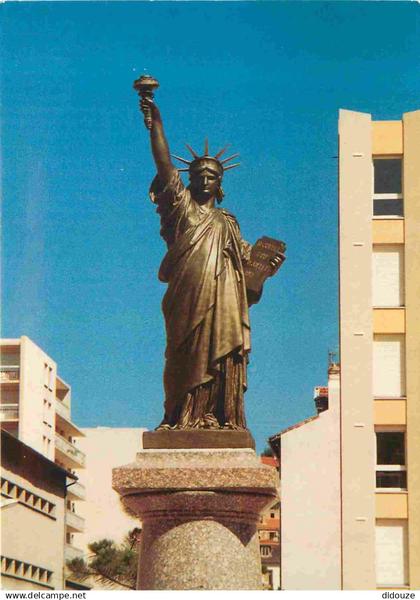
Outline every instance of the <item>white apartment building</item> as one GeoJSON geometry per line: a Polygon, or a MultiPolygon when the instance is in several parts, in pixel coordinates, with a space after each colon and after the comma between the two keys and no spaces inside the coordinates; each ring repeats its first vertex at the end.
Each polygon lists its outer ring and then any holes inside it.
{"type": "MultiPolygon", "coordinates": [[[[64,551],[63,562],[83,555],[77,547],[77,535],[83,532],[85,525],[84,520],[78,513],[78,506],[85,498],[85,487],[75,479],[84,468],[86,460],[84,452],[77,446],[77,439],[83,437],[83,432],[71,421],[71,388],[58,374],[56,362],[25,335],[18,339],[1,339],[1,363],[0,370],[1,402],[0,409],[1,427],[24,444],[68,472],[66,489],[63,539],[64,551]]],[[[29,535],[37,536],[37,531],[22,533],[22,543],[25,543],[29,535]]]]}

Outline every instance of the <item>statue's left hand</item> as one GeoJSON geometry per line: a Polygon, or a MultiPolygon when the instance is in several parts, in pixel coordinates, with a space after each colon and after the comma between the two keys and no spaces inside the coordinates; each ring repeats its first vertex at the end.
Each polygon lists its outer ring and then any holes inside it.
{"type": "Polygon", "coordinates": [[[270,276],[273,276],[278,270],[284,261],[285,260],[285,256],[283,253],[279,253],[269,261],[272,268],[272,272],[270,276]]]}

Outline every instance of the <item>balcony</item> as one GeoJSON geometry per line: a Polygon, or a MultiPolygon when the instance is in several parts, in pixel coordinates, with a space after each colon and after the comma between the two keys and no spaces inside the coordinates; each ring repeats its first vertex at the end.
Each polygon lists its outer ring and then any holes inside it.
{"type": "Polygon", "coordinates": [[[81,517],[75,513],[68,510],[66,512],[65,519],[66,525],[69,530],[73,532],[83,532],[85,528],[85,520],[81,517]]]}
{"type": "Polygon", "coordinates": [[[12,404],[0,404],[0,421],[3,422],[9,421],[18,422],[19,420],[19,405],[14,403],[12,404]]]}
{"type": "Polygon", "coordinates": [[[67,487],[67,497],[72,500],[85,500],[86,496],[86,489],[84,485],[78,482],[72,484],[67,487]]]}
{"type": "Polygon", "coordinates": [[[67,465],[71,468],[79,468],[85,466],[85,454],[64,438],[60,435],[56,433],[55,438],[55,448],[59,458],[63,463],[67,465]]]}
{"type": "Polygon", "coordinates": [[[70,415],[70,411],[68,407],[60,400],[56,399],[55,407],[56,413],[64,419],[64,420],[69,421],[71,420],[70,415]]]}
{"type": "Polygon", "coordinates": [[[19,366],[12,366],[0,365],[0,382],[2,383],[6,382],[7,383],[19,383],[19,376],[20,370],[19,366]]]}
{"type": "Polygon", "coordinates": [[[64,431],[66,435],[73,437],[85,437],[83,433],[71,420],[70,411],[66,404],[56,398],[55,407],[56,417],[59,424],[56,428],[64,431]]]}
{"type": "Polygon", "coordinates": [[[72,545],[68,544],[65,544],[65,561],[71,561],[77,558],[83,558],[83,552],[81,549],[77,548],[72,545]]]}

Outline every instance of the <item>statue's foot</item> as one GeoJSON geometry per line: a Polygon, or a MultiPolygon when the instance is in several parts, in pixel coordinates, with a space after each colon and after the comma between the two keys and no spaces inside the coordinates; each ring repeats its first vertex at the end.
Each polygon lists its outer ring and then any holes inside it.
{"type": "Polygon", "coordinates": [[[206,429],[220,429],[220,426],[218,421],[216,417],[211,413],[207,413],[202,420],[203,422],[203,427],[206,429]]]}
{"type": "Polygon", "coordinates": [[[174,425],[171,429],[176,430],[180,430],[185,431],[198,429],[203,427],[201,419],[196,419],[195,421],[191,421],[184,423],[178,423],[174,425]]]}
{"type": "Polygon", "coordinates": [[[247,429],[234,423],[230,422],[226,422],[223,427],[223,429],[234,430],[244,431],[247,429]]]}
{"type": "Polygon", "coordinates": [[[170,425],[170,424],[164,421],[162,421],[162,422],[159,426],[155,428],[155,431],[158,431],[171,430],[175,428],[170,425]]]}
{"type": "Polygon", "coordinates": [[[208,413],[202,417],[191,420],[186,423],[179,423],[170,428],[172,429],[177,430],[186,430],[209,429],[221,429],[220,425],[216,417],[212,413],[208,413]]]}

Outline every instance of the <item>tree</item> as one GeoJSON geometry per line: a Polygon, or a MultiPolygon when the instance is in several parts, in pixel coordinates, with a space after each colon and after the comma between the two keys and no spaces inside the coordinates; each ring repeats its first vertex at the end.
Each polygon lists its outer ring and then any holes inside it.
{"type": "Polygon", "coordinates": [[[138,557],[138,542],[141,530],[136,528],[129,532],[121,544],[117,545],[113,540],[103,539],[90,543],[88,547],[91,553],[86,560],[82,558],[76,558],[67,562],[67,566],[76,578],[83,581],[90,577],[98,578],[102,583],[109,584],[117,584],[130,589],[135,589],[138,557]]]}
{"type": "Polygon", "coordinates": [[[261,454],[261,456],[272,457],[273,455],[272,449],[270,447],[266,446],[261,454]]]}

